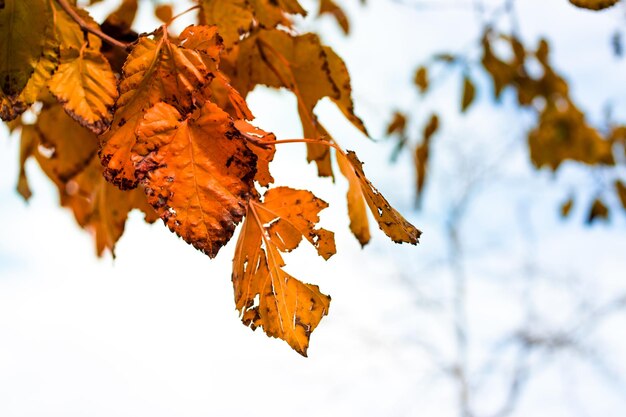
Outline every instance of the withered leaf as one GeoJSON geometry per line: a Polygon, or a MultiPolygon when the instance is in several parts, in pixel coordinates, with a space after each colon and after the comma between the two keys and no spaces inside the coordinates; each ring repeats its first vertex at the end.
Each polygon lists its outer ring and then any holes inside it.
{"type": "Polygon", "coordinates": [[[426,67],[422,66],[417,68],[414,77],[414,82],[417,87],[421,93],[425,93],[428,89],[429,85],[428,71],[426,67]]]}
{"type": "Polygon", "coordinates": [[[0,118],[6,121],[14,119],[26,110],[36,100],[39,93],[56,68],[58,61],[58,42],[54,32],[52,9],[48,0],[6,0],[5,7],[0,10],[0,43],[0,118]]]}
{"type": "Polygon", "coordinates": [[[574,202],[573,198],[570,198],[564,202],[561,206],[560,213],[561,211],[561,217],[565,218],[568,217],[571,212],[572,208],[573,208],[574,202]]]}
{"type": "Polygon", "coordinates": [[[609,211],[608,207],[604,204],[602,200],[597,197],[593,202],[588,215],[587,219],[587,223],[590,224],[597,220],[608,220],[609,216],[609,211]]]}
{"type": "MultiPolygon", "coordinates": [[[[421,232],[406,220],[399,212],[395,210],[366,177],[363,170],[361,161],[357,158],[355,153],[351,151],[347,151],[345,157],[359,182],[362,197],[365,201],[382,231],[396,243],[405,243],[418,244],[421,232]]],[[[357,235],[362,244],[361,238],[357,235]]]]}
{"type": "Polygon", "coordinates": [[[615,187],[617,195],[624,209],[626,210],[626,184],[620,180],[616,180],[615,183],[615,187]]]}
{"type": "MultiPolygon", "coordinates": [[[[260,185],[266,187],[274,181],[269,169],[269,163],[273,160],[275,153],[275,146],[250,146],[250,149],[254,152],[257,157],[255,180],[259,182],[260,185]]],[[[276,140],[276,138],[274,134],[266,132],[252,125],[244,120],[237,120],[234,124],[238,131],[243,135],[249,138],[254,142],[258,142],[261,144],[270,144],[276,140]]]]}
{"type": "Polygon", "coordinates": [[[361,182],[354,169],[346,157],[342,153],[335,153],[337,162],[341,173],[348,181],[349,186],[347,194],[347,201],[348,213],[350,220],[349,226],[351,231],[363,247],[369,242],[371,237],[367,212],[367,207],[364,198],[361,182]]]}
{"type": "Polygon", "coordinates": [[[343,31],[347,35],[350,31],[350,26],[349,21],[343,9],[336,4],[333,0],[320,0],[319,15],[329,14],[329,15],[333,16],[343,31]]]}
{"type": "MultiPolygon", "coordinates": [[[[131,160],[131,151],[136,141],[135,132],[147,110],[159,102],[169,103],[184,111],[191,110],[194,105],[204,102],[205,98],[202,87],[210,83],[212,75],[206,65],[200,51],[175,45],[169,40],[165,31],[160,31],[153,39],[147,36],[141,36],[129,56],[123,70],[123,76],[119,87],[120,93],[111,129],[101,137],[102,143],[100,154],[105,170],[105,175],[108,180],[123,189],[135,188],[137,182],[134,165],[131,160]]],[[[180,42],[184,44],[187,38],[181,36],[180,42]]]]}
{"type": "Polygon", "coordinates": [[[253,179],[255,175],[256,155],[246,147],[243,137],[233,125],[230,116],[214,104],[207,101],[203,106],[186,117],[181,115],[175,107],[165,103],[158,103],[146,113],[137,131],[138,139],[133,149],[133,160],[138,177],[146,192],[149,202],[171,230],[195,247],[211,257],[215,257],[221,247],[228,242],[245,213],[247,201],[253,191],[253,179]]]}
{"type": "Polygon", "coordinates": [[[461,111],[464,112],[469,108],[474,101],[476,92],[476,89],[472,81],[469,76],[465,76],[463,80],[463,91],[462,96],[461,111]]]}
{"type": "Polygon", "coordinates": [[[570,0],[570,3],[578,7],[583,8],[594,10],[599,10],[607,8],[617,4],[620,0],[570,0]]]}
{"type": "Polygon", "coordinates": [[[244,324],[253,328],[262,327],[267,335],[285,340],[292,348],[302,355],[306,357],[310,336],[321,320],[328,312],[330,297],[321,293],[316,285],[305,284],[283,271],[285,264],[280,252],[289,251],[297,247],[303,237],[310,241],[317,249],[319,254],[326,259],[336,251],[332,232],[314,228],[319,219],[318,213],[328,205],[317,198],[309,191],[291,189],[286,187],[279,187],[266,192],[263,202],[250,201],[244,224],[236,246],[232,277],[235,295],[235,304],[240,313],[244,324]]]}
{"type": "Polygon", "coordinates": [[[416,171],[416,194],[418,206],[421,202],[421,198],[424,188],[428,170],[427,170],[430,152],[430,145],[432,136],[436,133],[439,128],[439,119],[437,115],[433,114],[424,128],[422,140],[415,150],[414,160],[416,171]]]}

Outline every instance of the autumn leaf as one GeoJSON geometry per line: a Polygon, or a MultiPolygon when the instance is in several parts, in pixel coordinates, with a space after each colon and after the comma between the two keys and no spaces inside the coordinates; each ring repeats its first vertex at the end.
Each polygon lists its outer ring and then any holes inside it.
{"type": "Polygon", "coordinates": [[[239,41],[242,36],[250,33],[256,25],[266,29],[272,29],[280,25],[291,28],[291,22],[285,14],[295,14],[306,15],[306,12],[296,0],[201,0],[203,8],[203,17],[206,23],[217,26],[227,48],[230,48],[239,41]]]}
{"type": "MultiPolygon", "coordinates": [[[[284,87],[293,92],[298,101],[298,112],[300,116],[305,136],[314,139],[322,139],[327,135],[313,111],[318,101],[325,97],[331,98],[342,112],[355,127],[367,135],[365,126],[355,113],[351,93],[350,78],[344,62],[329,48],[322,45],[318,37],[313,34],[294,36],[279,30],[264,30],[240,42],[234,77],[235,86],[244,96],[257,85],[261,84],[276,88],[284,87]]],[[[314,144],[308,146],[308,161],[319,161],[320,175],[329,177],[330,156],[326,149],[316,148],[314,144]]]]}
{"type": "Polygon", "coordinates": [[[321,293],[316,285],[305,284],[283,271],[285,264],[281,254],[295,249],[304,238],[314,245],[321,256],[327,259],[335,253],[333,232],[314,228],[319,220],[318,213],[328,205],[308,191],[279,187],[267,191],[262,202],[250,200],[245,221],[236,246],[232,277],[235,294],[235,304],[244,324],[254,329],[261,326],[267,335],[284,340],[301,355],[306,356],[310,336],[321,320],[328,312],[330,297],[321,293]]]}
{"type": "Polygon", "coordinates": [[[572,208],[573,208],[574,202],[573,198],[570,198],[564,202],[561,206],[561,217],[565,218],[568,217],[571,212],[572,208]]]}
{"type": "Polygon", "coordinates": [[[421,93],[425,93],[429,86],[429,82],[428,71],[426,67],[420,65],[416,71],[414,77],[414,82],[417,87],[421,93]]]}
{"type": "MultiPolygon", "coordinates": [[[[345,158],[354,174],[346,177],[354,184],[358,181],[361,193],[361,197],[366,203],[382,231],[396,243],[407,243],[418,244],[421,232],[406,220],[400,213],[395,210],[366,177],[362,167],[362,163],[353,151],[348,151],[343,155],[338,155],[338,159],[345,158]]],[[[357,234],[354,230],[364,230],[364,223],[362,219],[362,211],[355,209],[351,218],[351,229],[362,245],[366,243],[366,234],[357,234]],[[352,228],[352,222],[356,223],[353,230],[352,228]]],[[[348,201],[353,200],[358,200],[356,196],[357,192],[353,190],[353,196],[351,196],[349,191],[348,201]]]]}
{"type": "Polygon", "coordinates": [[[142,189],[125,192],[106,182],[102,175],[102,168],[97,156],[98,138],[91,132],[74,122],[65,112],[59,104],[43,108],[35,125],[26,125],[22,127],[21,140],[21,166],[18,187],[19,192],[26,198],[31,194],[23,165],[30,156],[34,157],[45,174],[54,182],[58,189],[61,205],[70,209],[79,225],[93,234],[96,245],[96,252],[100,257],[107,249],[114,255],[115,245],[123,233],[128,213],[135,208],[142,210],[145,214],[145,220],[150,223],[158,219],[155,212],[148,204],[142,189]]]}
{"type": "Polygon", "coordinates": [[[590,210],[587,217],[587,223],[590,224],[597,220],[608,220],[609,216],[609,211],[608,207],[604,204],[602,200],[597,197],[593,202],[590,210]]]}
{"type": "Polygon", "coordinates": [[[255,175],[256,155],[246,147],[243,137],[234,126],[228,114],[212,103],[206,102],[203,107],[186,116],[181,115],[175,107],[165,103],[159,103],[147,112],[137,130],[138,139],[133,148],[133,160],[140,182],[145,188],[148,200],[170,229],[187,242],[211,257],[215,257],[221,247],[227,243],[244,215],[247,201],[253,192],[253,179],[255,175]]]}
{"type": "Polygon", "coordinates": [[[594,10],[599,10],[607,8],[612,6],[616,4],[620,0],[570,0],[570,3],[578,7],[594,10]]]}
{"type": "MultiPolygon", "coordinates": [[[[206,100],[202,88],[210,83],[212,76],[204,61],[201,51],[175,45],[169,39],[164,28],[153,38],[142,35],[131,52],[124,67],[122,79],[119,86],[120,93],[111,129],[102,136],[102,147],[100,153],[107,180],[124,189],[134,188],[137,183],[134,165],[131,160],[131,153],[136,141],[136,131],[146,111],[160,101],[176,105],[179,110],[187,111],[206,100]]],[[[183,45],[188,38],[181,35],[180,42],[183,45]]],[[[210,39],[205,40],[210,44],[210,39]]],[[[193,43],[196,47],[198,42],[193,43]]]]}
{"type": "Polygon", "coordinates": [[[318,13],[320,16],[326,14],[333,16],[345,34],[349,34],[350,30],[350,26],[349,21],[344,11],[332,0],[320,0],[319,12],[318,13]]]}
{"type": "Polygon", "coordinates": [[[416,199],[418,206],[421,202],[421,198],[424,188],[428,170],[427,170],[430,152],[430,146],[432,137],[439,130],[439,119],[437,115],[433,114],[424,128],[422,140],[415,150],[414,160],[416,172],[416,199]]]}
{"type": "Polygon", "coordinates": [[[135,19],[138,7],[138,0],[122,0],[120,6],[108,16],[105,20],[105,24],[122,28],[122,30],[129,31],[135,19]]]}
{"type": "Polygon", "coordinates": [[[269,163],[273,160],[275,152],[275,147],[269,145],[277,139],[274,134],[266,132],[252,125],[244,120],[237,120],[234,124],[235,128],[243,135],[254,142],[265,146],[251,146],[250,149],[254,152],[257,157],[257,161],[255,179],[262,186],[266,187],[274,181],[269,169],[269,163]]]}
{"type": "Polygon", "coordinates": [[[469,77],[470,76],[465,76],[463,80],[463,91],[462,96],[461,111],[464,112],[469,108],[474,101],[476,90],[474,84],[469,77]]]}
{"type": "Polygon", "coordinates": [[[620,180],[616,180],[614,185],[615,185],[616,192],[619,199],[624,209],[626,210],[626,184],[620,180]]]}
{"type": "MultiPolygon", "coordinates": [[[[54,11],[55,29],[60,42],[60,65],[48,84],[51,93],[64,107],[67,112],[74,120],[98,134],[103,132],[111,122],[113,106],[118,95],[116,78],[108,62],[100,51],[102,43],[98,37],[92,34],[85,35],[79,25],[63,10],[55,5],[54,11]]],[[[76,9],[74,12],[96,29],[98,25],[81,9],[76,9]]]]}
{"type": "Polygon", "coordinates": [[[336,152],[336,158],[340,171],[347,180],[349,186],[347,194],[347,201],[348,213],[350,221],[349,228],[362,246],[365,246],[371,239],[367,209],[362,188],[362,184],[353,167],[345,156],[341,152],[336,152]]]}
{"type": "Polygon", "coordinates": [[[172,5],[168,4],[162,4],[155,7],[155,13],[156,17],[164,23],[169,23],[171,20],[173,16],[173,12],[172,5]]]}
{"type": "Polygon", "coordinates": [[[47,0],[6,0],[4,7],[0,9],[0,73],[0,117],[5,121],[14,119],[26,110],[29,106],[35,102],[39,93],[56,68],[58,61],[58,42],[55,36],[52,15],[50,4],[47,0]]]}

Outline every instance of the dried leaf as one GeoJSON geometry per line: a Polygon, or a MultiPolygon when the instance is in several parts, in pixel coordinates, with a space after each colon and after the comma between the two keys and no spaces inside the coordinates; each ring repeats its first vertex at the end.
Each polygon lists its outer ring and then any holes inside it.
{"type": "Polygon", "coordinates": [[[422,142],[416,147],[414,160],[416,171],[416,195],[418,206],[421,202],[421,196],[422,196],[425,184],[430,151],[430,145],[432,136],[436,133],[439,128],[439,119],[437,115],[433,114],[424,128],[422,142]]]}
{"type": "Polygon", "coordinates": [[[212,103],[206,102],[203,107],[184,117],[173,106],[160,102],[147,112],[137,130],[138,139],[133,149],[133,159],[138,177],[145,188],[148,200],[170,229],[196,248],[214,258],[221,247],[227,243],[244,214],[247,201],[253,191],[256,156],[247,148],[241,135],[234,127],[229,115],[212,103]]]}
{"type": "Polygon", "coordinates": [[[237,243],[233,265],[233,282],[236,308],[240,311],[243,323],[252,328],[262,327],[267,335],[285,340],[291,347],[303,356],[307,355],[310,335],[328,312],[330,297],[321,293],[317,286],[303,283],[290,275],[283,270],[284,262],[281,253],[290,251],[297,247],[304,236],[317,248],[319,254],[326,259],[335,252],[334,240],[332,232],[314,228],[319,219],[318,213],[328,205],[308,191],[280,187],[267,191],[262,202],[250,201],[245,221],[237,243]]]}
{"type": "MultiPolygon", "coordinates": [[[[273,160],[275,152],[275,146],[251,146],[250,149],[254,152],[257,157],[257,171],[254,179],[259,182],[260,185],[266,187],[275,180],[274,179],[269,170],[269,163],[273,160]]],[[[253,140],[255,142],[266,144],[274,142],[276,138],[274,134],[266,132],[258,128],[243,120],[237,120],[234,125],[241,134],[253,140]]]]}
{"type": "Polygon", "coordinates": [[[6,121],[14,119],[26,110],[36,100],[39,93],[55,69],[58,61],[58,42],[55,36],[51,9],[50,4],[47,0],[6,0],[5,7],[0,10],[0,40],[0,117],[6,121]]]}
{"type": "Polygon", "coordinates": [[[350,230],[363,247],[369,242],[371,237],[370,233],[369,222],[367,214],[367,208],[363,194],[361,182],[354,169],[346,157],[338,151],[335,155],[340,171],[348,181],[349,186],[347,194],[347,199],[348,213],[350,220],[350,230]]]}
{"type": "Polygon", "coordinates": [[[169,23],[171,20],[173,16],[173,10],[172,5],[168,4],[162,4],[157,6],[156,5],[155,12],[156,17],[164,23],[169,23]]]}
{"type": "Polygon", "coordinates": [[[463,82],[463,90],[461,107],[461,111],[464,112],[469,108],[474,101],[475,97],[476,90],[474,85],[469,76],[465,76],[463,82]]]}
{"type": "Polygon", "coordinates": [[[426,67],[420,65],[416,71],[414,78],[414,82],[417,87],[421,93],[425,93],[428,89],[429,85],[428,71],[426,67]]]}
{"type": "Polygon", "coordinates": [[[587,218],[587,223],[590,224],[599,219],[607,221],[609,217],[609,210],[607,206],[598,198],[596,198],[593,203],[587,218]]]}
{"type": "MultiPolygon", "coordinates": [[[[173,44],[167,37],[165,32],[161,31],[152,39],[147,36],[142,36],[130,54],[124,67],[123,77],[119,85],[120,95],[111,128],[102,138],[102,147],[100,153],[105,170],[105,175],[108,180],[123,189],[135,188],[137,182],[134,165],[131,160],[131,151],[136,141],[136,131],[146,110],[161,101],[173,104],[182,110],[190,110],[197,104],[203,103],[206,99],[202,87],[209,85],[213,77],[202,56],[206,51],[191,49],[173,44]]],[[[182,34],[180,41],[183,45],[188,38],[182,34]]],[[[195,41],[191,45],[198,47],[199,42],[195,41]]],[[[205,40],[210,44],[210,39],[205,40]]]]}
{"type": "Polygon", "coordinates": [[[607,8],[617,4],[619,0],[570,0],[570,3],[578,7],[583,8],[594,10],[599,10],[607,8]]]}
{"type": "Polygon", "coordinates": [[[318,14],[320,15],[328,14],[334,17],[337,22],[345,34],[349,34],[350,30],[350,26],[349,21],[343,9],[338,6],[333,0],[320,0],[320,5],[318,14]]]}
{"type": "Polygon", "coordinates": [[[572,208],[573,208],[574,202],[573,198],[569,198],[568,200],[564,202],[561,206],[561,217],[565,218],[568,217],[571,212],[572,208]]]}
{"type": "Polygon", "coordinates": [[[623,207],[626,211],[626,185],[625,183],[619,180],[615,180],[615,186],[616,192],[623,207]]]}
{"type": "Polygon", "coordinates": [[[357,178],[361,189],[362,195],[379,225],[381,230],[396,243],[400,243],[404,242],[414,244],[418,244],[421,232],[411,224],[398,212],[397,212],[371,183],[364,174],[361,161],[359,161],[354,152],[348,151],[345,155],[357,178]]]}

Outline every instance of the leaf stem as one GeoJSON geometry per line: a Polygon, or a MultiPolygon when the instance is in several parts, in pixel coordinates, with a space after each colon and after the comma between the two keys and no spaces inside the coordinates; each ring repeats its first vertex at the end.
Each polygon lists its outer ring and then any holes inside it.
{"type": "Polygon", "coordinates": [[[327,146],[333,148],[340,153],[345,156],[346,155],[343,149],[342,149],[333,141],[329,141],[321,139],[302,138],[298,139],[287,139],[271,141],[266,142],[259,140],[254,136],[248,135],[242,132],[243,136],[250,142],[254,145],[265,148],[276,145],[280,144],[299,143],[310,143],[322,145],[327,146]]]}
{"type": "Polygon", "coordinates": [[[130,44],[125,43],[118,40],[104,33],[100,30],[88,25],[72,7],[67,0],[55,0],[63,10],[80,26],[82,30],[89,32],[99,37],[114,46],[127,50],[130,48],[130,44]]]}
{"type": "Polygon", "coordinates": [[[184,15],[194,10],[199,9],[203,6],[199,5],[195,5],[180,13],[172,17],[169,22],[166,23],[168,26],[175,20],[184,15]]]}

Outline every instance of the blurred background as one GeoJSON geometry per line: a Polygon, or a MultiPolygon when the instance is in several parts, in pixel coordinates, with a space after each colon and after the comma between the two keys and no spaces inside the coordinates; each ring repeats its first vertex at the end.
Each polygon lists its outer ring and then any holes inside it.
{"type": "MultiPolygon", "coordinates": [[[[626,120],[626,62],[621,51],[626,3],[597,13],[573,7],[567,0],[395,0],[336,0],[348,17],[351,32],[346,36],[331,15],[316,16],[318,1],[300,1],[312,14],[297,21],[300,32],[314,31],[344,59],[351,73],[357,114],[363,118],[374,140],[361,135],[328,100],[317,105],[320,118],[342,147],[356,150],[370,179],[399,211],[424,232],[418,247],[394,245],[378,229],[363,250],[349,231],[343,179],[318,178],[314,165],[305,165],[305,145],[280,146],[273,167],[277,184],[309,189],[331,204],[322,214],[322,226],[336,232],[338,254],[325,263],[309,247],[286,256],[287,271],[333,296],[330,312],[312,336],[308,359],[299,356],[284,343],[242,326],[235,310],[230,279],[234,240],[213,261],[184,243],[160,224],[146,225],[140,213],[132,213],[113,257],[96,258],[92,237],[77,226],[70,212],[58,206],[58,193],[33,160],[26,165],[34,196],[26,204],[15,190],[19,168],[19,139],[0,125],[0,211],[4,219],[0,227],[0,416],[8,416],[333,416],[447,416],[478,417],[533,416],[625,416],[626,408],[626,215],[619,195],[610,188],[616,179],[626,180],[623,146],[615,142],[615,166],[564,160],[555,171],[531,158],[528,135],[538,127],[543,105],[522,106],[513,86],[494,99],[493,74],[483,69],[484,35],[490,27],[496,53],[509,58],[511,38],[534,51],[542,37],[549,42],[551,68],[569,84],[569,96],[593,128],[605,136],[626,120]],[[416,204],[416,153],[429,140],[426,176],[416,204]],[[429,139],[421,132],[434,112],[439,116],[439,130],[429,139]],[[404,129],[387,129],[397,111],[406,118],[404,129]],[[428,69],[428,88],[415,79],[420,66],[428,69]],[[466,84],[468,78],[474,91],[470,105],[466,84]],[[607,211],[593,209],[598,199],[607,211]]],[[[247,98],[258,125],[282,138],[302,137],[295,98],[290,93],[258,87],[247,98]]],[[[141,1],[135,28],[139,33],[158,26],[152,1],[141,1]]],[[[101,22],[120,2],[104,0],[88,9],[101,22]]],[[[175,12],[184,11],[191,3],[176,1],[175,12]]],[[[180,30],[191,21],[182,17],[173,30],[180,30]]]]}

